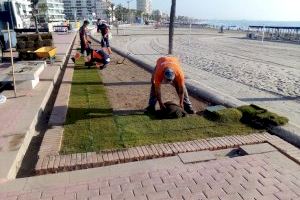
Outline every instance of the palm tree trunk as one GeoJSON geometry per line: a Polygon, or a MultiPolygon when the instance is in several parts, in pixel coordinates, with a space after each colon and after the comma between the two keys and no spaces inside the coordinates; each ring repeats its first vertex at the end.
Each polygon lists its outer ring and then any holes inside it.
{"type": "Polygon", "coordinates": [[[176,11],[176,0],[172,0],[171,10],[170,13],[170,17],[169,32],[169,52],[167,53],[172,54],[173,54],[173,45],[174,29],[174,22],[176,11]]]}

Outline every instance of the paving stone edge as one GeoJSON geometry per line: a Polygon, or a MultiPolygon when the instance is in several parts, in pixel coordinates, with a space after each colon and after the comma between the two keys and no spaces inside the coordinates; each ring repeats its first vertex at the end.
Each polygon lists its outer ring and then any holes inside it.
{"type": "Polygon", "coordinates": [[[98,152],[81,153],[65,155],[48,155],[40,158],[35,168],[35,173],[38,175],[78,170],[112,165],[122,163],[126,163],[131,162],[178,155],[180,153],[192,152],[208,150],[212,151],[230,148],[237,148],[243,145],[265,143],[269,143],[285,155],[300,165],[300,149],[274,135],[267,133],[257,133],[244,136],[230,136],[213,138],[197,140],[182,142],[148,145],[119,150],[113,150],[98,152]]]}

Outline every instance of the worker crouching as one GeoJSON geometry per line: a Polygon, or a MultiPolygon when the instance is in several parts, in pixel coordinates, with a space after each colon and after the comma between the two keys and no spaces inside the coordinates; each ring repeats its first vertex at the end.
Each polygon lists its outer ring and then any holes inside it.
{"type": "Polygon", "coordinates": [[[158,100],[158,102],[161,110],[165,110],[166,107],[162,101],[161,94],[161,83],[167,83],[173,85],[175,88],[179,97],[179,103],[180,107],[184,109],[188,114],[194,114],[195,112],[192,107],[191,101],[189,99],[188,93],[185,85],[184,74],[179,62],[177,58],[173,57],[162,57],[157,60],[157,63],[155,69],[152,75],[151,84],[152,82],[149,101],[148,107],[145,110],[149,113],[155,113],[155,106],[158,100]]]}
{"type": "MultiPolygon", "coordinates": [[[[96,65],[97,68],[103,69],[107,67],[107,66],[110,62],[110,56],[103,50],[102,49],[96,50],[91,49],[91,51],[90,56],[87,57],[85,61],[85,66],[91,67],[92,66],[96,65]]],[[[79,53],[76,53],[74,57],[71,58],[74,63],[78,60],[79,60],[81,56],[80,55],[79,53]]]]}

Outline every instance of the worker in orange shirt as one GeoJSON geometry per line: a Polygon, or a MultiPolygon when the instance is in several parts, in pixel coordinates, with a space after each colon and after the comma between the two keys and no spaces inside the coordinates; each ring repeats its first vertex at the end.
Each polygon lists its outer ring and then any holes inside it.
{"type": "Polygon", "coordinates": [[[185,85],[184,74],[177,58],[173,57],[162,57],[157,60],[156,67],[152,75],[151,84],[152,82],[148,108],[147,106],[146,110],[150,113],[155,112],[155,106],[158,100],[160,106],[160,110],[165,110],[165,106],[162,101],[161,94],[161,83],[168,83],[174,86],[176,90],[179,97],[179,104],[186,112],[190,114],[194,114],[195,112],[192,107],[192,105],[189,99],[188,93],[185,85]]]}
{"type": "MultiPolygon", "coordinates": [[[[85,60],[85,66],[92,67],[90,66],[97,65],[95,66],[101,69],[101,70],[107,67],[107,66],[110,62],[110,56],[102,49],[95,50],[91,49],[91,53],[85,60]]],[[[75,64],[76,62],[76,61],[80,59],[81,56],[79,52],[77,52],[71,59],[75,64]]]]}

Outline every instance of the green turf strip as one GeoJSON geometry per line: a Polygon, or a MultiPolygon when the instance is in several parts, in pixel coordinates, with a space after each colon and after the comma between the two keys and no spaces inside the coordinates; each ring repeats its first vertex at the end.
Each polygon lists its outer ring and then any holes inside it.
{"type": "Polygon", "coordinates": [[[113,115],[111,107],[106,95],[105,89],[101,79],[98,74],[96,69],[89,69],[77,67],[74,71],[72,86],[66,123],[64,127],[64,134],[61,153],[65,154],[72,153],[90,152],[111,149],[117,149],[142,145],[158,143],[184,141],[201,138],[216,137],[221,136],[247,134],[258,131],[241,123],[233,123],[228,122],[220,123],[211,121],[199,116],[193,116],[179,119],[165,120],[157,120],[141,113],[137,113],[133,115],[129,115],[121,116],[113,115]]]}

